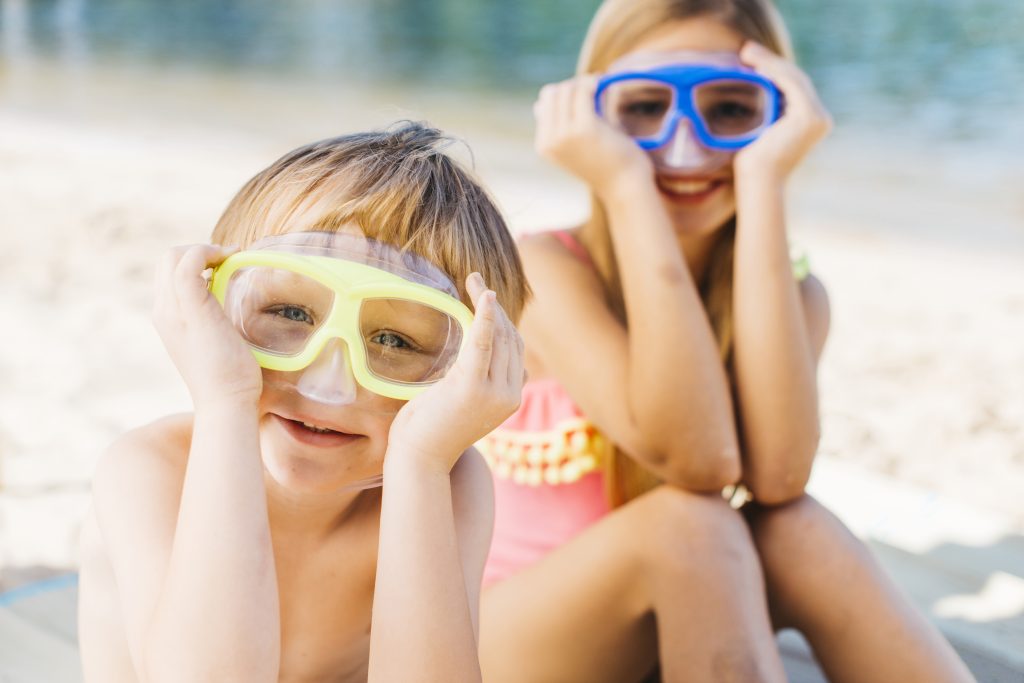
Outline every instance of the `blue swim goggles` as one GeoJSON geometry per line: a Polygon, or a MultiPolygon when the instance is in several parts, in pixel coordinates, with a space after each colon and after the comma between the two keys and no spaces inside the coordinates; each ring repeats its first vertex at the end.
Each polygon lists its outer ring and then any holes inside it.
{"type": "Polygon", "coordinates": [[[775,85],[768,79],[748,69],[700,64],[674,64],[645,70],[636,70],[609,74],[599,80],[595,96],[595,109],[599,115],[631,137],[644,149],[652,150],[667,144],[675,136],[681,118],[686,118],[698,140],[706,147],[714,150],[735,151],[751,143],[781,115],[783,97],[775,85]]]}

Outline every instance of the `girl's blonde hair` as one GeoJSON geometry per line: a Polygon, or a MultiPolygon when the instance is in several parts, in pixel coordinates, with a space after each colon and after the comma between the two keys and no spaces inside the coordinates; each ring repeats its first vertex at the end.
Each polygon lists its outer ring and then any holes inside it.
{"type": "MultiPolygon", "coordinates": [[[[694,18],[710,18],[788,58],[792,56],[791,43],[781,17],[769,0],[606,0],[600,7],[591,23],[582,48],[577,67],[577,75],[602,73],[646,37],[669,22],[694,18]]],[[[735,220],[734,215],[721,230],[720,238],[714,248],[706,275],[698,287],[716,337],[723,362],[729,363],[732,344],[732,273],[735,220]]],[[[591,215],[580,231],[580,239],[592,257],[609,307],[624,324],[628,323],[620,279],[604,207],[596,196],[591,194],[591,215]]],[[[616,449],[607,460],[606,475],[609,501],[613,505],[619,505],[649,490],[660,483],[656,477],[616,449]]]]}
{"type": "Polygon", "coordinates": [[[464,302],[469,304],[464,282],[469,274],[477,270],[511,319],[516,321],[530,292],[516,248],[503,217],[488,194],[461,165],[442,151],[454,141],[435,129],[420,123],[404,122],[386,130],[347,135],[309,144],[290,152],[248,181],[229,203],[212,233],[213,243],[246,246],[263,237],[301,231],[337,231],[356,224],[366,237],[415,253],[442,269],[452,280],[464,302]]]}

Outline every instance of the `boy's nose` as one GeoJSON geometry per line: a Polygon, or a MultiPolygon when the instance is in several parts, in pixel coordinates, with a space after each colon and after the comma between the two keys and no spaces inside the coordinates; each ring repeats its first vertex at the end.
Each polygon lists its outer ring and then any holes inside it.
{"type": "Polygon", "coordinates": [[[357,384],[353,374],[347,344],[338,337],[327,342],[315,360],[303,370],[296,387],[300,394],[312,400],[322,403],[334,405],[344,405],[352,403],[356,398],[357,384]]]}

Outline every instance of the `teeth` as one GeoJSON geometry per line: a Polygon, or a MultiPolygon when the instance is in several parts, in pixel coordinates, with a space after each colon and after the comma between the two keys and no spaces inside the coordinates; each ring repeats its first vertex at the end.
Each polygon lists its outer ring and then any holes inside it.
{"type": "Polygon", "coordinates": [[[712,186],[712,181],[700,181],[672,180],[662,179],[661,183],[664,188],[676,194],[698,194],[709,190],[712,186]]]}
{"type": "Polygon", "coordinates": [[[304,427],[312,431],[319,433],[330,433],[334,431],[330,429],[318,427],[318,426],[303,422],[304,427]]]}

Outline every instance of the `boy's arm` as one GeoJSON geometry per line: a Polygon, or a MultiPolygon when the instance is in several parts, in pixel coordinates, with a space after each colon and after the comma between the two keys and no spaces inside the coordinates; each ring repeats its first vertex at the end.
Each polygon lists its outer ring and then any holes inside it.
{"type": "Polygon", "coordinates": [[[99,525],[113,570],[129,650],[139,681],[277,680],[279,653],[277,592],[256,436],[255,411],[197,415],[184,486],[180,465],[167,455],[168,446],[138,432],[118,441],[102,459],[94,484],[94,499],[99,525]]]}
{"type": "Polygon", "coordinates": [[[406,461],[386,470],[382,506],[379,556],[374,603],[370,681],[416,680],[421,681],[472,681],[480,678],[477,648],[480,585],[493,522],[493,496],[488,468],[474,449],[465,454],[449,475],[430,468],[416,468],[406,461]]]}
{"type": "Polygon", "coordinates": [[[402,407],[391,426],[385,462],[377,572],[370,647],[369,682],[408,681],[470,682],[482,680],[477,651],[478,597],[483,564],[488,549],[494,502],[486,468],[470,445],[489,433],[514,411],[520,402],[523,377],[521,338],[476,273],[466,281],[477,312],[465,347],[446,377],[402,407]]]}
{"type": "Polygon", "coordinates": [[[172,430],[155,430],[149,439],[123,439],[107,454],[95,480],[95,504],[121,600],[128,644],[137,673],[142,681],[277,681],[280,656],[279,606],[258,435],[257,407],[262,388],[261,372],[249,349],[209,291],[202,273],[223,261],[233,249],[199,244],[168,251],[157,271],[153,322],[189,391],[196,409],[189,441],[165,442],[172,430]],[[182,484],[182,453],[189,452],[182,484]],[[162,470],[161,460],[175,469],[162,470]]]}

